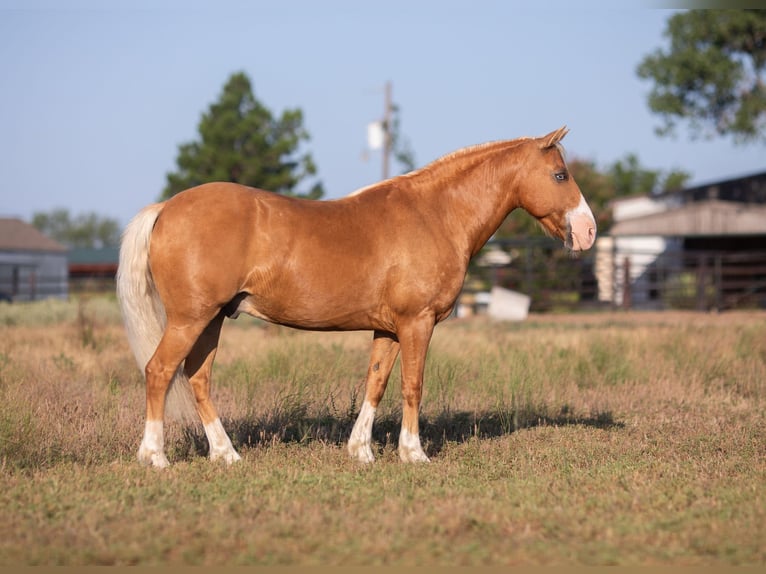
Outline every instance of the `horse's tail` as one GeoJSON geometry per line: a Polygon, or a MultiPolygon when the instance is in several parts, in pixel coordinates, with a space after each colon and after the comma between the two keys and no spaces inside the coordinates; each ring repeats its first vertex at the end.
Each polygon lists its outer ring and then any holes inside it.
{"type": "MultiPolygon", "coordinates": [[[[151,235],[156,221],[165,203],[156,203],[148,206],[138,213],[127,226],[122,238],[116,284],[117,296],[121,309],[129,343],[139,367],[145,373],[146,365],[153,355],[162,337],[166,324],[165,309],[156,289],[149,265],[149,248],[151,235]]],[[[167,411],[170,417],[187,422],[195,421],[196,409],[192,389],[181,365],[173,377],[166,398],[167,411]]]]}

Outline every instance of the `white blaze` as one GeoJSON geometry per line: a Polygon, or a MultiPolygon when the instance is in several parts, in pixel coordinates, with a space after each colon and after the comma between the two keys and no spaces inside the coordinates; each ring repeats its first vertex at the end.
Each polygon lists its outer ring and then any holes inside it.
{"type": "Polygon", "coordinates": [[[578,206],[569,212],[566,217],[569,234],[567,241],[567,246],[576,251],[586,250],[593,246],[596,236],[596,224],[595,219],[590,208],[581,194],[578,206]]]}

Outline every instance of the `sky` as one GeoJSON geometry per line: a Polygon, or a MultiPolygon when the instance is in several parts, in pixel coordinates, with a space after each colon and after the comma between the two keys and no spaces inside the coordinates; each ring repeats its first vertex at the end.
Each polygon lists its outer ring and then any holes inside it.
{"type": "Polygon", "coordinates": [[[231,74],[242,71],[251,79],[256,98],[277,116],[285,109],[301,108],[311,139],[303,148],[314,156],[327,199],[339,197],[382,179],[381,152],[367,150],[367,125],[383,117],[385,82],[391,82],[394,102],[400,107],[401,133],[409,141],[418,167],[462,147],[494,140],[543,135],[566,124],[571,130],[563,142],[568,156],[591,161],[603,168],[632,152],[647,169],[689,171],[693,185],[766,170],[765,145],[736,146],[730,139],[694,141],[683,127],[674,138],[660,138],[654,131],[660,123],[645,103],[651,84],[638,78],[635,69],[644,56],[667,44],[663,34],[667,20],[675,11],[629,1],[401,0],[374,2],[359,0],[186,1],[166,0],[0,0],[0,216],[31,220],[32,214],[65,207],[73,215],[94,212],[125,224],[145,205],[158,200],[168,173],[175,170],[179,145],[198,138],[199,118],[218,97],[231,74]]]}

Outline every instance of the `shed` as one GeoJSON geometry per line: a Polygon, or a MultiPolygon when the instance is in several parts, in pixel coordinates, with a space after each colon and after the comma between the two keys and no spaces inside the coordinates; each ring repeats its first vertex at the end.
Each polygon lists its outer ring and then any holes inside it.
{"type": "Polygon", "coordinates": [[[17,218],[0,218],[0,298],[13,301],[27,301],[52,297],[66,300],[68,293],[67,247],[44,235],[33,226],[17,218]]]}
{"type": "Polygon", "coordinates": [[[615,223],[610,231],[613,237],[628,236],[650,236],[681,237],[704,236],[708,237],[721,236],[738,236],[759,235],[766,236],[766,205],[754,205],[731,201],[708,200],[688,204],[661,212],[632,218],[615,223]]]}
{"type": "Polygon", "coordinates": [[[115,287],[115,280],[119,259],[119,247],[102,247],[100,248],[74,248],[70,250],[68,255],[70,288],[73,292],[96,291],[113,291],[115,287]]]}
{"type": "Polygon", "coordinates": [[[657,195],[623,198],[613,202],[615,222],[608,236],[602,237],[596,247],[599,285],[599,299],[613,304],[664,308],[668,306],[691,305],[699,309],[712,308],[720,309],[743,305],[766,306],[766,171],[743,177],[724,180],[657,195]]]}

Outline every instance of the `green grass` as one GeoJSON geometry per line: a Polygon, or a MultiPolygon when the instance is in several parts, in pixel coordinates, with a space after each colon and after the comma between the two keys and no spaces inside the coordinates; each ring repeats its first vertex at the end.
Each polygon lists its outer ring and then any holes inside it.
{"type": "Polygon", "coordinates": [[[113,300],[0,307],[0,565],[712,565],[765,565],[766,561],[766,316],[763,312],[711,315],[691,313],[606,314],[533,316],[523,323],[451,321],[437,327],[427,365],[421,430],[430,465],[404,465],[395,454],[401,408],[397,366],[373,428],[377,462],[363,467],[348,458],[344,445],[361,402],[371,336],[365,333],[307,334],[247,320],[227,323],[215,370],[214,399],[243,461],[231,467],[210,463],[201,426],[166,425],[167,452],[173,466],[163,471],[140,466],[134,459],[143,426],[144,383],[128,349],[113,300]]]}

